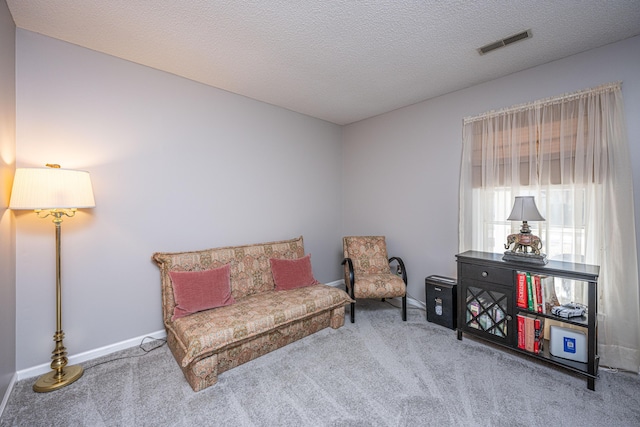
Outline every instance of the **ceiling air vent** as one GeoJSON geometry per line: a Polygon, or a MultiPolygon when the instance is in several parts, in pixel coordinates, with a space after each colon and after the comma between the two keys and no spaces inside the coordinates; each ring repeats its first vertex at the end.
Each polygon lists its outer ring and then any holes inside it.
{"type": "Polygon", "coordinates": [[[495,42],[486,45],[479,48],[478,49],[479,54],[482,55],[499,48],[503,47],[521,40],[527,39],[532,37],[531,29],[526,31],[516,34],[495,42]]]}

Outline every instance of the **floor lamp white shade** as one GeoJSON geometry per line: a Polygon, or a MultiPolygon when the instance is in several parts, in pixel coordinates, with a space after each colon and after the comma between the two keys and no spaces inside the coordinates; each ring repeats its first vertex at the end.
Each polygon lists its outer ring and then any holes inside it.
{"type": "Polygon", "coordinates": [[[25,209],[33,210],[38,209],[64,209],[91,208],[96,207],[89,173],[85,171],[49,167],[47,168],[20,168],[16,169],[9,207],[14,210],[25,209]]]}

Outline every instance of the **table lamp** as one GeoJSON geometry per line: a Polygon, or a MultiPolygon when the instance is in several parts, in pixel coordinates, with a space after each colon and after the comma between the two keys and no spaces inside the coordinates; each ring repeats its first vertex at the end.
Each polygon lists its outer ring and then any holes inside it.
{"type": "Polygon", "coordinates": [[[538,264],[547,264],[546,255],[540,252],[542,247],[542,243],[539,237],[532,234],[527,221],[546,221],[538,210],[533,196],[516,196],[512,211],[507,220],[514,221],[522,221],[520,233],[516,234],[510,234],[507,238],[507,242],[504,246],[508,250],[504,253],[503,260],[526,262],[538,264]]]}

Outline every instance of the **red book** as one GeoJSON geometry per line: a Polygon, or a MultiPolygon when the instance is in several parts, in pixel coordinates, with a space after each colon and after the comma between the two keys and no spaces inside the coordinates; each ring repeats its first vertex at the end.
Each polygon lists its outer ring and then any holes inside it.
{"type": "Polygon", "coordinates": [[[517,272],[517,306],[521,308],[528,308],[527,282],[526,278],[526,274],[522,272],[517,272]]]}
{"type": "Polygon", "coordinates": [[[544,331],[544,323],[543,319],[535,318],[534,323],[534,336],[535,340],[534,343],[534,353],[539,353],[543,350],[544,331]]]}
{"type": "Polygon", "coordinates": [[[539,275],[535,275],[534,278],[534,285],[536,296],[536,311],[539,313],[543,313],[543,300],[542,293],[541,280],[539,275]]]}
{"type": "Polygon", "coordinates": [[[518,341],[518,348],[523,349],[525,349],[526,345],[525,344],[525,320],[523,315],[517,315],[517,323],[518,333],[517,337],[518,341]]]}

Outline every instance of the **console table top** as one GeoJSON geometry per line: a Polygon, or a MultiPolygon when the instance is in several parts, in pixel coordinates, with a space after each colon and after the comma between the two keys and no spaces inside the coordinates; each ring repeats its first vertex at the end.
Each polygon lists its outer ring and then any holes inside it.
{"type": "Polygon", "coordinates": [[[512,268],[516,266],[520,267],[524,270],[541,274],[545,274],[557,276],[569,276],[573,278],[596,282],[599,275],[600,266],[562,261],[551,260],[545,265],[539,265],[502,260],[503,253],[494,253],[470,250],[456,255],[457,260],[466,259],[472,259],[476,263],[480,263],[484,262],[495,265],[495,263],[502,264],[506,267],[512,268]]]}

